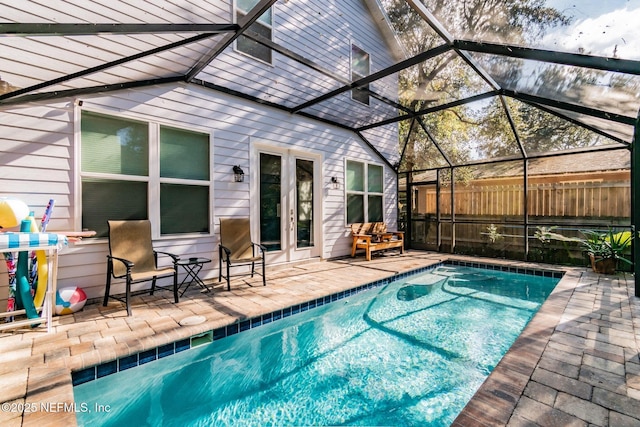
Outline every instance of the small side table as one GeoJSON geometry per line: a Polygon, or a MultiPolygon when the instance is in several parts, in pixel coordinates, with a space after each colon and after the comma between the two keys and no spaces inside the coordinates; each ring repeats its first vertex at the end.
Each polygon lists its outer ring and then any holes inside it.
{"type": "Polygon", "coordinates": [[[211,262],[212,259],[196,257],[192,257],[187,259],[181,259],[176,262],[176,266],[182,266],[187,274],[183,279],[178,288],[182,288],[186,283],[186,286],[180,295],[182,296],[193,283],[197,284],[202,288],[208,291],[210,290],[199,277],[199,273],[203,267],[204,264],[211,262]]]}

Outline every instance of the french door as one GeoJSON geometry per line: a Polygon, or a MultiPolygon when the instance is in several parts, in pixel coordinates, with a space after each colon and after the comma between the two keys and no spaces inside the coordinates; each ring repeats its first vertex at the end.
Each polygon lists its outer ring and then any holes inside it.
{"type": "Polygon", "coordinates": [[[272,262],[286,262],[320,256],[322,235],[321,212],[320,171],[321,160],[319,156],[297,151],[281,149],[264,148],[258,150],[256,155],[258,200],[259,204],[253,211],[259,219],[259,240],[267,249],[267,259],[272,262]]]}

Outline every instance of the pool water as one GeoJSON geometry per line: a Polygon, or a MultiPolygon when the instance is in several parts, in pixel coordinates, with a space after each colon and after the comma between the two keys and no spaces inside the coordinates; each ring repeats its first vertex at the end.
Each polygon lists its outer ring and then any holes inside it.
{"type": "Polygon", "coordinates": [[[175,426],[295,426],[357,425],[378,426],[449,426],[512,344],[560,279],[464,267],[443,266],[424,274],[410,277],[199,347],[74,387],[76,403],[91,408],[108,406],[109,411],[78,413],[78,425],[120,426],[124,425],[175,426]]]}

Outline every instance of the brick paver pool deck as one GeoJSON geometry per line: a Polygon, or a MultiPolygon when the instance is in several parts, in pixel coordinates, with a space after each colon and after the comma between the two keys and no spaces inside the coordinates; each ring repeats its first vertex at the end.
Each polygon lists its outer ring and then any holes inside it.
{"type": "MultiPolygon", "coordinates": [[[[232,281],[232,291],[216,281],[213,293],[203,293],[193,286],[176,305],[172,303],[170,292],[136,296],[133,300],[133,317],[127,317],[124,305],[115,301],[104,307],[99,304],[89,304],[79,313],[55,318],[53,331],[49,333],[39,330],[0,333],[0,401],[4,402],[0,411],[0,426],[76,426],[71,372],[153,348],[249,318],[448,259],[526,267],[536,265],[521,262],[453,256],[444,254],[411,251],[402,256],[381,256],[367,262],[361,258],[311,262],[268,270],[268,286],[262,287],[259,279],[238,278],[232,281]],[[181,326],[179,321],[194,315],[205,316],[206,322],[195,326],[181,326]]],[[[633,276],[622,274],[612,276],[598,275],[585,268],[544,267],[568,272],[512,347],[455,421],[454,426],[640,426],[640,362],[638,352],[638,331],[640,327],[640,298],[634,297],[633,276]]]]}

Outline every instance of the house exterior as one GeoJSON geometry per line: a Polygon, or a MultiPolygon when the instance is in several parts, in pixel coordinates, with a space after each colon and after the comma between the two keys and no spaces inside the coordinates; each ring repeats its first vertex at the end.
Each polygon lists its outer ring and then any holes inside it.
{"type": "MultiPolygon", "coordinates": [[[[48,232],[95,230],[99,236],[72,244],[61,253],[57,286],[82,286],[90,299],[103,296],[107,256],[106,219],[151,219],[155,250],[213,259],[201,272],[203,278],[217,278],[220,217],[251,217],[253,239],[267,245],[268,265],[344,256],[350,254],[349,222],[377,218],[386,221],[392,230],[397,224],[397,178],[391,165],[397,157],[397,125],[391,125],[366,133],[366,139],[346,126],[331,125],[330,120],[355,111],[366,117],[376,116],[378,100],[347,91],[295,114],[274,107],[275,102],[293,107],[337,88],[336,82],[316,75],[275,50],[267,52],[249,40],[237,39],[198,72],[193,80],[177,79],[225,36],[220,35],[119,64],[118,59],[152,48],[160,37],[164,43],[178,42],[183,36],[159,34],[0,37],[0,88],[6,93],[79,72],[78,76],[33,92],[26,102],[0,102],[0,195],[21,198],[40,217],[50,199],[56,200],[48,232]],[[244,171],[244,181],[235,181],[234,165],[244,171]],[[33,52],[46,44],[46,59],[33,52]],[[112,61],[115,65],[100,70],[99,65],[112,61]],[[146,85],[128,85],[132,81],[147,81],[146,85]],[[98,66],[93,74],[80,72],[98,66]]],[[[295,52],[348,82],[392,65],[397,51],[385,35],[385,22],[376,16],[375,1],[312,0],[303,2],[276,2],[259,21],[259,30],[281,48],[295,52]]],[[[1,21],[33,23],[237,23],[259,0],[233,0],[210,2],[196,0],[189,2],[54,2],[2,6],[1,21]]],[[[397,97],[397,79],[390,75],[378,89],[397,97]]],[[[350,127],[358,127],[357,115],[350,127]]]]}

